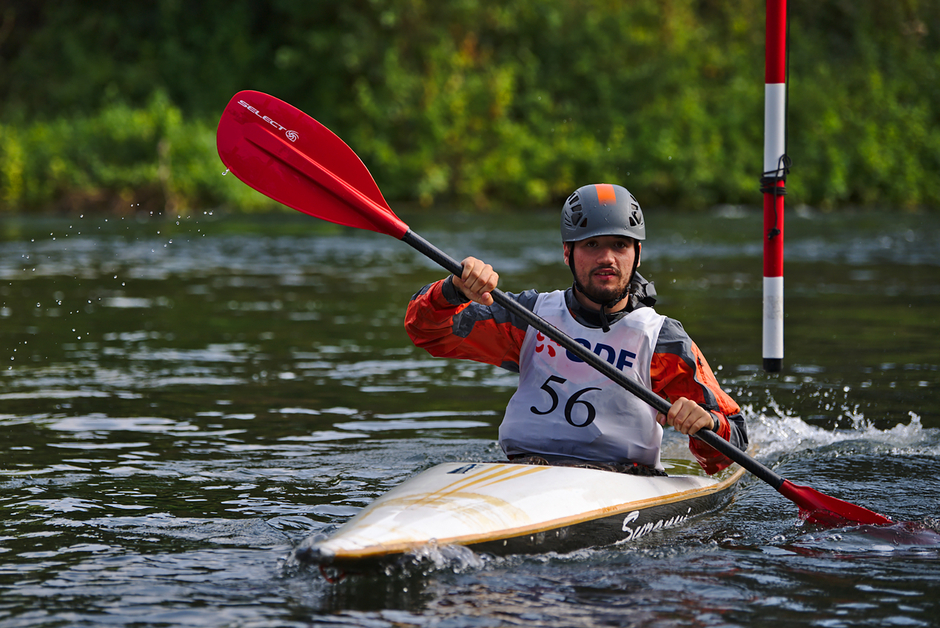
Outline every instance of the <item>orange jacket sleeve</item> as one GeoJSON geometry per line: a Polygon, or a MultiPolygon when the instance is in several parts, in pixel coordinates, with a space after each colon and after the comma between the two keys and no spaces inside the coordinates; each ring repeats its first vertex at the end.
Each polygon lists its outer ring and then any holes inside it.
{"type": "MultiPolygon", "coordinates": [[[[502,307],[495,305],[489,307],[466,301],[447,278],[426,286],[413,297],[406,311],[405,328],[415,345],[426,350],[435,357],[469,359],[502,367],[518,373],[520,349],[526,333],[526,325],[513,317],[502,307]]],[[[507,294],[530,309],[538,296],[535,291],[528,291],[519,295],[507,294]]]]}
{"type": "MultiPolygon", "coordinates": [[[[653,391],[670,401],[683,397],[695,401],[719,420],[718,435],[744,451],[748,444],[746,427],[738,405],[728,394],[723,391],[710,367],[698,347],[687,334],[678,321],[666,318],[651,362],[651,378],[653,391]]],[[[690,437],[690,450],[707,473],[713,474],[729,466],[733,462],[703,442],[690,437]]]]}

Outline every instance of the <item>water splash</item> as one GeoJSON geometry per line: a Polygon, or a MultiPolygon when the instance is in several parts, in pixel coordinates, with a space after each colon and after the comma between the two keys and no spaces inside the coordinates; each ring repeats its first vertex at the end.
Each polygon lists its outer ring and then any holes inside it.
{"type": "Polygon", "coordinates": [[[880,429],[856,407],[843,407],[843,416],[849,420],[846,427],[837,426],[831,430],[809,424],[801,417],[770,399],[766,406],[759,410],[747,405],[744,410],[750,430],[752,442],[757,446],[761,458],[774,459],[785,454],[790,455],[797,451],[850,443],[865,442],[868,446],[881,449],[888,453],[899,454],[904,453],[940,456],[940,429],[923,427],[920,416],[913,411],[909,412],[910,422],[906,424],[900,423],[889,429],[880,429]]]}
{"type": "MultiPolygon", "coordinates": [[[[419,567],[426,573],[445,570],[459,573],[468,570],[482,569],[486,565],[483,557],[466,547],[458,545],[445,545],[441,546],[433,542],[422,546],[405,555],[402,567],[419,567]]],[[[392,570],[399,566],[387,568],[387,575],[392,570]]]]}
{"type": "MultiPolygon", "coordinates": [[[[884,526],[851,526],[853,538],[861,535],[859,543],[867,549],[887,539],[895,545],[940,548],[940,535],[935,524],[926,514],[932,512],[929,505],[935,493],[929,481],[917,495],[893,493],[897,484],[918,476],[920,482],[929,477],[940,462],[940,428],[924,428],[920,415],[909,411],[910,421],[881,430],[856,407],[843,406],[842,413],[846,426],[829,429],[811,425],[794,412],[783,408],[772,399],[760,411],[748,406],[745,410],[752,442],[757,447],[757,456],[771,467],[781,464],[822,490],[826,500],[847,498],[846,508],[855,502],[900,523],[884,526]]],[[[829,528],[843,526],[839,522],[807,517],[799,500],[793,499],[800,507],[802,520],[829,528]]],[[[868,521],[846,514],[849,521],[868,521]]],[[[799,486],[801,491],[816,491],[807,486],[799,486]]]]}

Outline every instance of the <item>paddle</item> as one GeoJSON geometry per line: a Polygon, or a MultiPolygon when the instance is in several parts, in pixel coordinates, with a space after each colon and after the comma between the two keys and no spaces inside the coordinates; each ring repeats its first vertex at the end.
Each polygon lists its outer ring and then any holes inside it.
{"type": "MultiPolygon", "coordinates": [[[[323,125],[292,106],[270,95],[244,90],[234,96],[222,114],[217,133],[217,146],[222,161],[235,176],[256,190],[289,207],[330,222],[389,235],[403,241],[453,274],[461,275],[462,265],[415,233],[392,212],[368,170],[353,150],[323,125]]],[[[825,495],[811,488],[791,483],[711,431],[702,430],[695,436],[770,485],[797,505],[803,518],[817,524],[834,527],[852,524],[892,524],[890,519],[856,505],[825,495]]],[[[495,302],[660,412],[667,413],[671,404],[636,382],[564,333],[497,289],[491,293],[495,302]]]]}

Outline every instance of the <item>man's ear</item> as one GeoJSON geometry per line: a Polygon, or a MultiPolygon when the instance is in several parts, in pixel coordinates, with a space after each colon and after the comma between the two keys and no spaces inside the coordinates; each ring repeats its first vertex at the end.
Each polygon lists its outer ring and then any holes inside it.
{"type": "Polygon", "coordinates": [[[636,250],[636,254],[637,258],[636,267],[639,267],[641,263],[641,255],[642,245],[643,244],[638,241],[636,243],[637,247],[636,250]]]}
{"type": "Polygon", "coordinates": [[[571,247],[573,247],[572,243],[563,242],[563,254],[564,262],[567,266],[569,263],[569,257],[571,254],[571,247]]]}

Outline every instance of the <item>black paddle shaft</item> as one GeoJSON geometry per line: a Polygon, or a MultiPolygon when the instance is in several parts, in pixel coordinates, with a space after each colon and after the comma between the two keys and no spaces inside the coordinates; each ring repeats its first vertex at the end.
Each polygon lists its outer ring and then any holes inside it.
{"type": "MultiPolygon", "coordinates": [[[[633,380],[581,344],[498,289],[494,289],[491,294],[495,302],[528,325],[541,332],[580,359],[663,414],[667,414],[672,404],[633,380]]],[[[778,490],[785,480],[768,468],[710,430],[699,430],[694,436],[778,490]]],[[[454,275],[461,276],[463,265],[420,236],[409,229],[401,240],[454,275]]]]}

